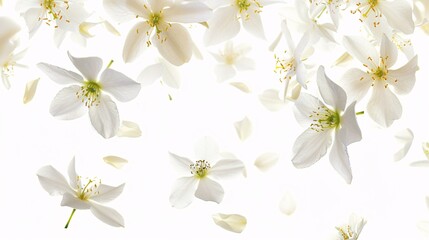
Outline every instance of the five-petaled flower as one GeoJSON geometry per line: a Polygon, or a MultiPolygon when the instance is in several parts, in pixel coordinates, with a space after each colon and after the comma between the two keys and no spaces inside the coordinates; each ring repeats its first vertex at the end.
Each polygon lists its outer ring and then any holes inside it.
{"type": "Polygon", "coordinates": [[[169,152],[173,164],[178,170],[187,175],[176,180],[170,196],[170,202],[174,208],[183,208],[189,205],[192,201],[194,195],[199,198],[205,201],[212,201],[218,203],[222,201],[224,195],[224,191],[221,185],[211,178],[218,179],[237,175],[244,172],[244,166],[243,162],[237,159],[222,159],[213,164],[219,157],[219,152],[218,145],[210,138],[206,137],[195,144],[195,154],[198,160],[194,162],[187,158],[169,152]]]}
{"type": "Polygon", "coordinates": [[[129,32],[125,42],[122,55],[125,62],[131,62],[137,57],[146,49],[154,43],[159,52],[166,60],[175,65],[181,65],[189,61],[193,52],[194,44],[188,31],[180,23],[197,23],[207,21],[211,15],[211,9],[204,4],[196,1],[183,1],[155,0],[104,0],[104,7],[108,13],[119,21],[134,19],[143,20],[138,22],[129,32]]]}
{"type": "Polygon", "coordinates": [[[122,102],[130,101],[136,97],[141,89],[140,84],[121,73],[107,67],[101,74],[99,78],[98,77],[103,64],[101,59],[97,57],[75,58],[69,53],[69,58],[77,69],[82,73],[83,77],[75,72],[69,71],[62,68],[45,63],[40,63],[36,65],[54,81],[60,84],[75,84],[64,88],[55,96],[50,107],[50,113],[54,116],[66,120],[76,119],[84,114],[88,109],[91,122],[96,131],[105,138],[109,138],[114,136],[118,130],[120,121],[119,117],[119,113],[115,103],[111,99],[105,92],[111,94],[118,100],[122,102]]]}
{"type": "Polygon", "coordinates": [[[402,107],[400,102],[396,95],[391,91],[392,87],[397,94],[407,94],[413,89],[415,82],[415,75],[418,68],[418,57],[416,55],[400,68],[396,69],[391,69],[397,60],[398,54],[398,48],[383,34],[379,53],[374,46],[364,39],[356,37],[344,37],[344,45],[348,52],[363,64],[366,69],[366,72],[356,68],[348,70],[343,77],[344,85],[352,101],[357,100],[361,100],[367,93],[371,86],[373,89],[372,94],[367,106],[368,113],[371,118],[381,126],[388,127],[396,120],[400,118],[402,114],[402,107]]]}
{"type": "Polygon", "coordinates": [[[361,217],[356,215],[357,214],[351,214],[349,218],[349,223],[340,227],[336,227],[338,234],[336,239],[339,240],[358,240],[362,230],[366,223],[366,220],[361,217]]]}
{"type": "Polygon", "coordinates": [[[121,194],[125,185],[124,183],[116,187],[103,184],[98,178],[84,178],[76,174],[75,167],[75,158],[73,158],[70,163],[68,168],[69,182],[66,179],[61,173],[51,166],[43,166],[37,173],[38,179],[43,188],[51,195],[62,195],[61,206],[67,206],[73,208],[72,213],[65,227],[67,228],[76,209],[89,209],[97,218],[105,223],[115,227],[124,227],[124,219],[117,211],[102,204],[113,200],[121,194]]]}
{"type": "Polygon", "coordinates": [[[294,155],[291,162],[298,168],[303,168],[311,166],[327,153],[327,149],[332,145],[331,149],[329,158],[332,165],[335,169],[344,179],[347,183],[351,183],[352,179],[352,172],[346,146],[354,142],[360,141],[362,137],[360,129],[357,123],[355,111],[355,101],[346,108],[347,97],[346,92],[326,76],[324,69],[321,65],[318,70],[317,77],[317,83],[320,94],[327,105],[324,104],[315,97],[302,92],[295,104],[297,111],[295,111],[297,120],[305,122],[310,124],[309,128],[300,135],[296,140],[293,147],[294,155]],[[332,136],[334,133],[334,143],[332,144],[332,136]]]}

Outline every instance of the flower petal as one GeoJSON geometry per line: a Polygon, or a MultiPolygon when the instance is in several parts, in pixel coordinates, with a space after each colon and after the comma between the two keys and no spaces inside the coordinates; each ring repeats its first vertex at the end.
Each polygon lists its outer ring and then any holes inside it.
{"type": "Polygon", "coordinates": [[[276,153],[271,152],[267,152],[262,154],[255,160],[254,164],[258,169],[262,171],[266,171],[273,167],[278,161],[279,159],[279,155],[276,153]]]}
{"type": "Polygon", "coordinates": [[[377,123],[384,127],[388,127],[392,124],[394,120],[396,120],[400,118],[402,114],[402,107],[400,102],[396,95],[392,93],[389,88],[385,88],[384,83],[376,81],[374,87],[372,95],[368,103],[367,107],[369,116],[377,123]]]}
{"type": "Polygon", "coordinates": [[[412,131],[408,128],[400,131],[395,134],[395,137],[400,146],[399,150],[395,152],[394,156],[394,160],[397,161],[398,161],[404,158],[407,154],[412,144],[414,137],[414,135],[412,131]]]}
{"type": "Polygon", "coordinates": [[[76,97],[76,93],[80,91],[80,86],[72,85],[72,86],[64,88],[57,93],[52,102],[50,106],[50,110],[51,115],[57,118],[64,120],[70,120],[75,119],[80,117],[87,111],[84,105],[81,100],[76,97]]]}
{"type": "Polygon", "coordinates": [[[165,40],[162,40],[155,35],[152,39],[160,54],[168,61],[172,64],[178,66],[188,62],[191,59],[193,51],[193,45],[191,37],[187,29],[179,24],[172,24],[167,31],[163,32],[164,34],[165,40]]]}
{"type": "Polygon", "coordinates": [[[2,27],[0,30],[0,41],[1,45],[5,44],[5,42],[10,41],[8,40],[14,36],[14,35],[20,31],[20,27],[16,22],[11,19],[7,17],[2,16],[1,18],[0,16],[0,22],[2,26],[2,27]]]}
{"type": "Polygon", "coordinates": [[[40,8],[34,8],[30,9],[23,14],[23,16],[29,31],[29,36],[30,38],[34,35],[41,25],[42,23],[43,22],[39,20],[39,18],[43,18],[45,13],[45,9],[38,7],[40,8]]]}
{"type": "Polygon", "coordinates": [[[359,141],[363,138],[362,137],[361,131],[357,122],[355,110],[355,106],[356,102],[353,102],[346,110],[343,114],[341,118],[341,128],[339,131],[339,135],[341,142],[347,146],[352,143],[359,141]]]}
{"type": "Polygon", "coordinates": [[[243,162],[237,159],[222,159],[224,160],[220,160],[215,164],[212,167],[209,171],[209,176],[219,179],[225,179],[223,178],[233,177],[243,172],[245,169],[243,162]]]}
{"type": "Polygon", "coordinates": [[[76,209],[88,209],[91,207],[89,203],[86,201],[82,200],[78,198],[73,194],[67,193],[66,192],[63,196],[60,206],[67,206],[76,209]]]}
{"type": "Polygon", "coordinates": [[[417,70],[419,69],[418,64],[418,56],[416,55],[406,64],[400,68],[395,70],[390,70],[389,73],[388,78],[389,84],[391,84],[394,88],[395,92],[399,94],[406,94],[410,92],[413,88],[415,84],[416,77],[415,76],[417,70]]]}
{"type": "Polygon", "coordinates": [[[314,130],[309,128],[303,132],[296,140],[293,147],[294,157],[293,155],[292,162],[296,168],[303,168],[311,166],[326,154],[328,148],[332,143],[331,131],[327,130],[328,131],[317,132],[314,130]]]}
{"type": "Polygon", "coordinates": [[[140,91],[141,87],[140,84],[131,79],[125,75],[115,70],[108,68],[103,71],[100,78],[100,83],[104,91],[109,93],[113,95],[116,99],[122,102],[130,101],[136,97],[140,91]]]}
{"type": "Polygon", "coordinates": [[[157,64],[150,65],[145,68],[139,75],[137,79],[139,79],[137,81],[141,83],[142,86],[147,86],[153,84],[157,79],[161,78],[163,69],[163,67],[161,63],[155,63],[157,64]]]}
{"type": "Polygon", "coordinates": [[[126,38],[124,45],[122,56],[125,63],[133,62],[142,52],[148,48],[148,43],[150,35],[151,27],[147,22],[140,22],[133,26],[133,27],[129,32],[126,38]]]}
{"type": "Polygon", "coordinates": [[[32,100],[34,96],[37,89],[38,83],[40,79],[41,78],[37,78],[37,79],[30,81],[27,82],[23,99],[23,103],[26,104],[32,100]]]}
{"type": "Polygon", "coordinates": [[[81,83],[84,81],[83,80],[82,76],[74,72],[66,70],[62,68],[52,65],[45,63],[38,63],[37,66],[40,69],[52,80],[57,83],[62,84],[70,84],[81,83]]]}
{"type": "Polygon", "coordinates": [[[98,79],[98,75],[101,69],[103,63],[101,59],[98,57],[92,57],[78,58],[71,55],[70,52],[67,52],[70,59],[73,64],[82,74],[86,79],[86,80],[93,81],[97,81],[98,79]]]}
{"type": "Polygon", "coordinates": [[[205,22],[210,18],[212,14],[212,10],[206,5],[202,3],[194,1],[194,2],[179,3],[171,5],[171,6],[163,11],[163,16],[166,22],[192,23],[205,22]]]}
{"type": "Polygon", "coordinates": [[[265,35],[260,15],[257,13],[251,11],[247,11],[248,15],[244,13],[242,13],[242,24],[245,30],[247,31],[256,37],[263,39],[265,39],[265,35]]]}
{"type": "Polygon", "coordinates": [[[189,174],[190,172],[190,165],[194,163],[193,162],[187,158],[185,157],[180,156],[173,153],[169,152],[169,154],[171,161],[172,165],[179,171],[184,174],[186,173],[189,174]]]}
{"type": "Polygon", "coordinates": [[[329,157],[331,164],[334,168],[344,179],[348,184],[350,184],[352,180],[352,174],[347,148],[341,141],[340,138],[339,134],[337,131],[335,138],[329,157]]]}
{"type": "Polygon", "coordinates": [[[262,94],[259,95],[259,99],[262,104],[270,111],[278,111],[284,107],[285,106],[285,102],[284,101],[280,99],[278,90],[272,89],[267,89],[269,90],[265,90],[262,94]]]}
{"type": "Polygon", "coordinates": [[[376,68],[374,61],[379,59],[378,52],[373,45],[368,42],[369,41],[364,38],[359,36],[345,36],[343,39],[343,44],[347,51],[355,58],[362,63],[370,67],[374,67],[376,68]],[[374,60],[372,61],[370,59],[374,60]]]}
{"type": "Polygon", "coordinates": [[[122,121],[122,123],[120,126],[116,135],[119,137],[127,137],[134,138],[139,137],[142,135],[142,131],[140,129],[139,125],[136,123],[128,121],[122,121]]]}
{"type": "Polygon", "coordinates": [[[107,157],[103,157],[104,162],[105,162],[110,165],[118,169],[122,168],[122,167],[128,163],[128,160],[125,159],[120,157],[114,156],[105,156],[107,157]]]}
{"type": "Polygon", "coordinates": [[[238,214],[225,214],[220,213],[216,214],[213,214],[212,217],[215,224],[225,229],[226,230],[237,233],[241,233],[245,228],[247,223],[247,219],[243,216],[238,214]]]}
{"type": "Polygon", "coordinates": [[[101,205],[91,201],[91,203],[90,201],[91,206],[90,210],[98,219],[107,224],[114,227],[124,227],[124,220],[122,216],[115,210],[111,208],[107,207],[101,205]]]}
{"type": "Polygon", "coordinates": [[[394,45],[392,41],[390,41],[388,37],[384,34],[383,34],[381,42],[380,51],[380,56],[383,57],[386,65],[388,69],[389,68],[395,64],[397,59],[398,53],[398,48],[394,45]]]}
{"type": "Polygon", "coordinates": [[[69,181],[70,185],[72,188],[77,189],[77,179],[78,177],[75,168],[75,157],[73,157],[69,164],[68,169],[69,181]]]}
{"type": "Polygon", "coordinates": [[[296,120],[302,125],[307,125],[312,123],[312,118],[308,117],[312,115],[313,115],[315,111],[324,105],[319,99],[309,94],[305,93],[301,93],[299,98],[297,99],[295,103],[295,107],[296,107],[294,112],[296,120]]]}
{"type": "Polygon", "coordinates": [[[344,111],[346,102],[347,102],[347,97],[346,93],[340,86],[335,83],[326,75],[325,70],[323,66],[320,66],[317,73],[317,83],[319,90],[320,93],[325,103],[335,108],[335,110],[339,110],[344,111]]]}
{"type": "Polygon", "coordinates": [[[240,24],[237,18],[237,11],[234,7],[230,6],[225,6],[227,7],[222,7],[214,11],[214,14],[208,22],[209,27],[205,33],[204,38],[204,43],[207,45],[212,45],[220,43],[232,38],[237,35],[240,30],[240,24]]]}
{"type": "Polygon", "coordinates": [[[245,83],[239,82],[231,82],[230,85],[233,86],[241,91],[245,93],[250,93],[251,91],[251,90],[245,83]]]}
{"type": "Polygon", "coordinates": [[[133,1],[125,0],[121,1],[113,0],[103,0],[103,7],[107,14],[111,17],[116,21],[120,23],[128,21],[136,18],[136,14],[138,15],[142,15],[143,17],[143,11],[137,10],[140,9],[144,9],[143,4],[142,4],[138,1],[133,1]],[[139,7],[132,8],[133,4],[129,2],[133,2],[135,5],[139,5],[139,7]]]}
{"type": "Polygon", "coordinates": [[[382,11],[382,13],[385,17],[390,26],[395,29],[399,30],[406,34],[410,34],[414,32],[414,28],[415,28],[412,16],[412,10],[409,2],[397,0],[393,0],[395,1],[390,1],[386,2],[382,1],[379,2],[379,7],[382,11]]]}
{"type": "Polygon", "coordinates": [[[251,58],[247,57],[241,57],[235,61],[235,67],[236,67],[238,71],[252,70],[255,69],[256,65],[255,61],[251,58]]]}
{"type": "Polygon", "coordinates": [[[195,192],[195,196],[200,199],[206,201],[210,201],[215,202],[219,204],[223,199],[224,193],[224,191],[221,185],[215,181],[207,177],[200,179],[197,189],[195,192]]]}
{"type": "Polygon", "coordinates": [[[349,70],[344,74],[342,78],[349,102],[358,101],[360,101],[367,93],[372,83],[372,80],[368,73],[362,71],[362,70],[355,68],[349,70]]]}
{"type": "Polygon", "coordinates": [[[73,192],[64,176],[51,166],[45,166],[38,170],[37,175],[37,176],[42,187],[51,195],[61,195],[67,192],[73,192]]]}
{"type": "Polygon", "coordinates": [[[89,108],[89,114],[91,122],[93,126],[102,137],[106,138],[110,138],[116,135],[119,127],[119,114],[116,105],[108,95],[100,94],[100,101],[98,106],[93,106],[89,108]]]}
{"type": "Polygon", "coordinates": [[[191,177],[184,177],[177,179],[172,189],[172,192],[169,198],[170,204],[171,202],[172,207],[179,208],[184,208],[188,206],[192,201],[197,185],[198,180],[193,176],[191,177]]]}
{"type": "Polygon", "coordinates": [[[219,149],[218,145],[214,139],[210,137],[206,136],[198,140],[197,141],[194,145],[194,150],[196,158],[210,162],[216,161],[219,156],[219,149]]]}
{"type": "Polygon", "coordinates": [[[98,194],[90,198],[93,200],[100,203],[103,203],[111,201],[117,198],[123,191],[123,189],[125,185],[125,183],[115,187],[103,184],[100,185],[97,190],[98,192],[98,194]]]}
{"type": "Polygon", "coordinates": [[[236,130],[237,134],[241,141],[242,141],[246,140],[251,134],[252,132],[252,124],[250,120],[246,117],[240,121],[234,123],[234,126],[236,130]]]}
{"type": "Polygon", "coordinates": [[[296,204],[295,200],[293,196],[290,192],[286,192],[282,197],[279,204],[280,211],[286,215],[290,216],[291,215],[295,212],[296,208],[296,204]]]}
{"type": "Polygon", "coordinates": [[[175,89],[179,89],[181,84],[180,76],[180,72],[177,70],[180,69],[176,66],[171,64],[163,59],[160,59],[161,64],[162,68],[162,81],[168,86],[175,89]]]}

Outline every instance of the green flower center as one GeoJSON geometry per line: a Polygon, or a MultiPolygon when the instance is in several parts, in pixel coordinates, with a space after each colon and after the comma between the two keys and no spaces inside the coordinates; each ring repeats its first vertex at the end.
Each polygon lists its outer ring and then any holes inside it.
{"type": "Polygon", "coordinates": [[[99,194],[98,187],[100,186],[101,182],[101,180],[95,178],[93,179],[86,179],[85,178],[86,182],[85,184],[82,184],[82,178],[81,176],[77,176],[77,197],[82,200],[87,200],[91,198],[93,196],[99,194]]]}
{"type": "Polygon", "coordinates": [[[151,15],[148,21],[148,22],[151,27],[156,27],[156,29],[158,25],[162,19],[161,13],[155,13],[151,14],[151,15]]]}
{"type": "Polygon", "coordinates": [[[236,0],[236,4],[239,9],[239,11],[240,13],[244,11],[247,11],[251,4],[247,1],[249,0],[236,0]]]}
{"type": "Polygon", "coordinates": [[[207,174],[209,169],[211,168],[210,163],[205,160],[197,160],[196,162],[190,165],[190,169],[191,173],[192,174],[197,178],[204,178],[207,174]]]}
{"type": "Polygon", "coordinates": [[[96,107],[100,103],[100,99],[101,90],[102,88],[100,84],[94,81],[85,81],[78,92],[76,94],[77,98],[82,100],[81,101],[85,104],[85,106],[89,108],[95,105],[96,107]]]}
{"type": "Polygon", "coordinates": [[[387,73],[386,74],[386,70],[382,69],[384,68],[378,67],[377,68],[373,74],[379,79],[381,79],[385,77],[387,73]]]}
{"type": "Polygon", "coordinates": [[[312,120],[313,121],[310,125],[311,129],[317,132],[322,132],[326,130],[327,129],[336,128],[340,127],[341,119],[340,113],[338,111],[334,111],[330,109],[325,106],[321,106],[309,116],[312,120]]]}

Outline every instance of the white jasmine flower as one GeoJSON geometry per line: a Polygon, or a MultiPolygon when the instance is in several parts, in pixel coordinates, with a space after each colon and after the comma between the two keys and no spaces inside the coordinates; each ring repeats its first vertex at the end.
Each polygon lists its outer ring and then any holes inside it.
{"type": "Polygon", "coordinates": [[[349,223],[340,227],[335,227],[338,231],[338,235],[337,240],[358,240],[360,234],[362,230],[366,223],[366,220],[361,217],[356,215],[357,214],[352,214],[349,219],[349,223]]]}
{"type": "Polygon", "coordinates": [[[389,127],[393,122],[401,117],[402,113],[402,107],[397,96],[391,91],[392,87],[397,94],[406,94],[410,92],[414,86],[415,82],[415,74],[418,69],[417,63],[418,59],[416,55],[404,65],[396,70],[391,68],[396,62],[398,54],[397,47],[384,35],[383,35],[379,53],[374,46],[364,39],[356,37],[344,37],[344,44],[345,47],[351,55],[362,63],[366,70],[366,72],[356,68],[351,69],[346,72],[344,76],[344,83],[350,98],[354,101],[362,99],[367,93],[371,86],[373,89],[372,94],[367,106],[369,116],[376,122],[382,126],[389,127]]]}
{"type": "Polygon", "coordinates": [[[136,97],[140,90],[140,84],[121,73],[109,68],[110,65],[99,75],[103,63],[101,59],[97,57],[77,58],[68,53],[70,59],[74,65],[81,73],[83,77],[75,72],[66,70],[62,68],[45,63],[40,63],[36,65],[49,77],[54,81],[60,84],[74,84],[64,88],[55,96],[50,107],[50,113],[55,117],[66,120],[76,119],[84,114],[88,110],[90,119],[93,126],[97,131],[101,135],[105,138],[109,138],[114,136],[118,130],[120,121],[118,111],[116,105],[106,93],[112,95],[118,100],[122,102],[130,101],[136,97]]]}
{"type": "Polygon", "coordinates": [[[204,41],[206,45],[214,45],[225,41],[231,39],[239,33],[240,29],[240,18],[244,29],[253,35],[260,38],[264,39],[265,35],[261,19],[259,15],[261,13],[264,6],[278,2],[274,0],[219,0],[212,6],[216,7],[212,17],[208,22],[209,27],[204,36],[204,41]]]}
{"type": "Polygon", "coordinates": [[[73,215],[77,209],[89,209],[97,218],[105,223],[115,227],[124,227],[124,219],[117,211],[102,204],[113,200],[121,194],[125,184],[122,184],[116,187],[103,184],[100,179],[94,178],[87,178],[77,175],[75,168],[75,159],[73,158],[70,163],[68,168],[69,182],[66,179],[61,173],[51,166],[43,166],[37,173],[38,179],[43,188],[51,195],[62,195],[61,206],[67,206],[73,208],[72,213],[65,227],[67,228],[73,215]]]}
{"type": "Polygon", "coordinates": [[[291,162],[298,168],[303,168],[311,166],[327,153],[327,149],[332,145],[331,149],[329,158],[332,165],[335,169],[344,179],[347,183],[351,183],[352,179],[352,173],[347,148],[348,145],[361,140],[361,132],[356,120],[355,107],[355,101],[346,108],[347,97],[345,91],[336,84],[325,75],[324,69],[321,65],[318,70],[317,79],[317,83],[320,94],[327,105],[324,104],[315,97],[302,92],[295,104],[296,106],[295,116],[299,122],[305,122],[310,124],[309,128],[300,135],[295,142],[293,148],[294,155],[291,162]],[[334,135],[334,142],[332,143],[332,135],[334,135]]]}
{"type": "Polygon", "coordinates": [[[83,8],[83,1],[77,0],[19,0],[16,5],[16,10],[23,16],[28,27],[30,36],[32,36],[39,28],[43,23],[56,29],[61,29],[61,30],[77,32],[79,31],[79,24],[83,22],[90,14],[83,8]]]}
{"type": "Polygon", "coordinates": [[[235,76],[237,71],[247,70],[251,70],[255,68],[255,64],[254,60],[250,58],[245,56],[250,50],[250,47],[244,45],[234,46],[233,42],[229,41],[224,45],[224,49],[218,53],[212,53],[213,57],[217,60],[218,64],[215,67],[215,73],[219,82],[222,82],[232,78],[235,76]]]}
{"type": "Polygon", "coordinates": [[[147,0],[104,0],[104,6],[107,12],[119,21],[129,20],[133,18],[140,20],[129,32],[124,45],[123,54],[123,58],[125,62],[131,62],[153,43],[164,58],[171,63],[178,66],[188,62],[192,56],[194,44],[188,31],[180,23],[196,23],[208,21],[212,13],[211,9],[202,3],[194,1],[147,0]]]}
{"type": "Polygon", "coordinates": [[[410,34],[414,32],[414,22],[412,16],[412,9],[410,5],[407,1],[399,0],[352,0],[351,3],[355,5],[355,9],[351,12],[355,14],[358,13],[360,21],[365,23],[372,33],[378,32],[378,28],[384,28],[381,23],[385,20],[393,29],[398,30],[406,34],[410,34]]]}
{"type": "Polygon", "coordinates": [[[299,42],[296,46],[293,40],[285,19],[281,24],[283,36],[285,37],[288,48],[288,50],[284,51],[283,56],[275,55],[276,63],[275,72],[281,75],[280,81],[285,83],[284,95],[283,99],[286,100],[286,96],[288,92],[289,85],[293,76],[295,79],[302,87],[307,88],[306,81],[306,68],[303,62],[308,57],[304,52],[309,42],[309,34],[307,33],[304,34],[299,42]]]}
{"type": "Polygon", "coordinates": [[[338,10],[346,8],[345,7],[345,1],[343,0],[313,0],[311,4],[311,8],[313,13],[318,14],[315,16],[319,17],[326,11],[328,12],[331,19],[336,28],[338,28],[339,24],[340,11],[338,10]]]}
{"type": "Polygon", "coordinates": [[[222,201],[224,195],[224,191],[221,185],[213,179],[221,179],[226,177],[238,175],[244,171],[244,166],[243,162],[237,159],[224,159],[216,161],[220,156],[217,144],[210,138],[206,137],[195,145],[195,155],[197,160],[194,162],[187,158],[169,152],[173,164],[178,170],[187,175],[178,179],[174,185],[170,197],[170,202],[174,208],[183,208],[187,206],[191,203],[194,196],[205,201],[212,201],[218,203],[222,201]]]}

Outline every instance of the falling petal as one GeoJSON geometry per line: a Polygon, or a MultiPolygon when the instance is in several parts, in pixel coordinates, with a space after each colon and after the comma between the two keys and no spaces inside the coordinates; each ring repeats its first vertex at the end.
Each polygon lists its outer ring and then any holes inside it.
{"type": "Polygon", "coordinates": [[[427,159],[429,159],[429,142],[426,142],[422,144],[422,148],[425,155],[426,155],[427,159]]]}
{"type": "Polygon", "coordinates": [[[245,84],[241,82],[232,82],[229,84],[235,87],[245,93],[250,93],[251,91],[249,87],[245,84]]]}
{"type": "Polygon", "coordinates": [[[216,224],[226,230],[237,233],[241,233],[244,229],[245,228],[247,223],[247,219],[244,216],[236,214],[227,214],[217,213],[219,214],[214,214],[212,217],[215,223],[216,224]]]}
{"type": "Polygon", "coordinates": [[[33,98],[37,89],[37,86],[40,78],[37,78],[37,79],[30,81],[26,84],[25,93],[24,92],[23,103],[25,104],[31,101],[33,98]]]}
{"type": "Polygon", "coordinates": [[[79,30],[80,34],[87,38],[91,38],[94,37],[94,34],[91,34],[90,31],[93,27],[98,25],[100,23],[83,22],[79,25],[79,30]]]}
{"type": "Polygon", "coordinates": [[[293,214],[295,212],[296,208],[296,203],[293,196],[290,192],[286,192],[281,199],[279,205],[281,212],[289,216],[293,214]]]}
{"type": "Polygon", "coordinates": [[[421,160],[419,161],[418,161],[410,163],[410,166],[415,167],[429,167],[429,160],[421,160]]]}
{"type": "Polygon", "coordinates": [[[122,121],[122,123],[118,130],[117,135],[119,137],[128,137],[133,138],[140,137],[142,133],[140,129],[138,124],[133,122],[127,121],[122,121]]]}
{"type": "Polygon", "coordinates": [[[338,66],[348,62],[349,61],[353,59],[351,55],[347,52],[344,52],[335,62],[333,65],[334,66],[338,66]]]}
{"type": "Polygon", "coordinates": [[[114,156],[107,156],[102,159],[108,164],[109,164],[118,169],[122,168],[124,165],[128,163],[128,161],[127,160],[120,157],[114,156]]]}
{"type": "Polygon", "coordinates": [[[246,117],[242,120],[234,123],[239,139],[243,141],[245,140],[251,135],[252,131],[252,124],[250,120],[246,117]]]}
{"type": "Polygon", "coordinates": [[[263,171],[267,171],[277,163],[279,159],[279,157],[277,153],[267,152],[268,153],[264,153],[257,158],[254,163],[254,164],[259,170],[263,171]]]}
{"type": "Polygon", "coordinates": [[[109,22],[107,21],[105,21],[103,22],[106,29],[111,33],[117,36],[120,36],[121,35],[119,31],[109,22]]]}
{"type": "Polygon", "coordinates": [[[278,91],[273,89],[269,89],[265,91],[264,91],[259,97],[260,102],[270,111],[278,111],[284,107],[285,103],[284,101],[280,99],[278,91]]]}
{"type": "Polygon", "coordinates": [[[394,154],[394,160],[397,161],[398,161],[404,158],[408,152],[412,144],[414,136],[412,131],[408,128],[406,129],[404,129],[396,133],[395,137],[397,141],[400,145],[401,146],[399,150],[394,154]]]}

